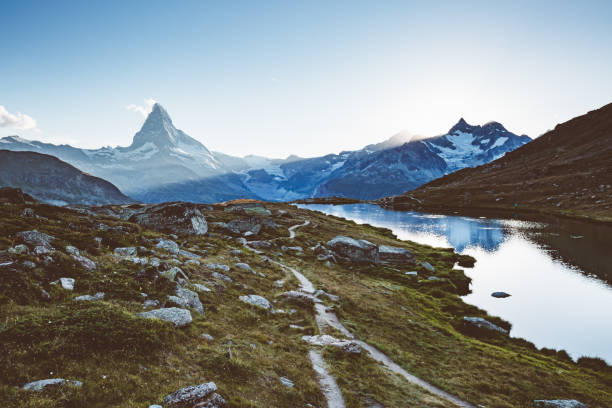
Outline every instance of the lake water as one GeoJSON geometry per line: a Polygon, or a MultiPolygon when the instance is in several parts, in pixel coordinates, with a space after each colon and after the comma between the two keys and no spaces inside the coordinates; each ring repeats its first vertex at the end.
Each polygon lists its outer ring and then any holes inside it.
{"type": "Polygon", "coordinates": [[[471,293],[463,297],[464,301],[477,306],[512,323],[511,336],[526,338],[538,347],[564,349],[575,359],[583,356],[600,357],[612,364],[612,227],[610,226],[553,217],[540,218],[536,221],[494,218],[439,215],[387,210],[371,204],[333,205],[310,204],[297,206],[356,221],[390,229],[401,239],[441,247],[454,247],[457,252],[475,257],[477,261],[475,267],[465,269],[466,274],[472,278],[471,293]],[[503,290],[513,296],[503,299],[493,298],[490,293],[503,290]]]}

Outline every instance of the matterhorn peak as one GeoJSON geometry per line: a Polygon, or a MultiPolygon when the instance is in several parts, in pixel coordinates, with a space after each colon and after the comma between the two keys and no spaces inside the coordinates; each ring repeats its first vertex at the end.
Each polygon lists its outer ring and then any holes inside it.
{"type": "Polygon", "coordinates": [[[135,134],[131,148],[138,148],[147,143],[151,143],[162,150],[165,147],[176,147],[179,141],[176,139],[180,137],[180,132],[175,128],[169,115],[160,103],[154,103],[152,110],[147,117],[139,132],[135,134]]]}

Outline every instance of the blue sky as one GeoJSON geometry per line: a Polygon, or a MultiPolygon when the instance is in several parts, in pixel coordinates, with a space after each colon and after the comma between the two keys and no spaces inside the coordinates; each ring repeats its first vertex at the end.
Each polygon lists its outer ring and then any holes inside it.
{"type": "Polygon", "coordinates": [[[516,133],[536,136],[559,123],[612,101],[612,1],[563,2],[529,1],[496,2],[324,1],[290,2],[244,1],[0,1],[0,136],[16,134],[30,138],[85,147],[128,145],[142,123],[143,115],[126,107],[132,104],[144,106],[148,97],[160,102],[169,112],[176,126],[214,150],[236,155],[255,154],[278,157],[294,154],[310,156],[358,148],[387,138],[401,130],[424,135],[442,134],[461,117],[474,124],[497,120],[516,133]]]}

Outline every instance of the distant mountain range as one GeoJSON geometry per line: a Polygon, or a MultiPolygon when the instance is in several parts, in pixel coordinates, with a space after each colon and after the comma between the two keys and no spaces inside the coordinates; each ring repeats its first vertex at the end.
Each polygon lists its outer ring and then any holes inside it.
{"type": "Polygon", "coordinates": [[[91,205],[118,204],[133,203],[133,200],[121,193],[118,188],[107,181],[82,172],[73,166],[53,156],[49,155],[31,152],[16,152],[4,150],[0,150],[0,187],[18,187],[26,193],[41,201],[57,205],[76,204],[91,205]]]}
{"type": "Polygon", "coordinates": [[[313,197],[338,196],[365,199],[374,199],[410,190],[430,181],[463,168],[477,166],[494,160],[530,141],[528,136],[519,136],[508,131],[499,123],[491,122],[481,126],[471,126],[462,119],[444,135],[430,138],[414,137],[401,133],[381,143],[369,145],[362,149],[306,159],[294,156],[283,159],[271,159],[257,156],[235,157],[209,150],[202,144],[174,126],[170,117],[161,105],[156,103],[130,146],[124,147],[93,149],[81,149],[66,145],[55,145],[11,136],[0,139],[0,148],[15,151],[31,151],[53,155],[88,173],[110,181],[131,197],[144,202],[161,202],[171,200],[202,202],[214,202],[238,198],[254,198],[272,201],[283,201],[313,197]]]}
{"type": "Polygon", "coordinates": [[[612,103],[558,125],[551,131],[495,161],[475,168],[464,169],[438,179],[399,196],[386,198],[380,201],[384,206],[400,209],[445,210],[472,209],[502,209],[514,211],[528,211],[570,215],[600,220],[612,221],[612,103]]]}

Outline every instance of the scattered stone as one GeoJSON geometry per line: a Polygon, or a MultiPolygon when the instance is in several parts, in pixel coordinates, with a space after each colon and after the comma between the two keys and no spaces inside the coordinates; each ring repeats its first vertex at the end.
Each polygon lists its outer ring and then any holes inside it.
{"type": "Polygon", "coordinates": [[[511,295],[505,292],[497,291],[499,292],[494,292],[490,295],[493,297],[498,298],[506,298],[511,296],[511,295]]]}
{"type": "Polygon", "coordinates": [[[36,246],[34,249],[34,254],[38,256],[48,254],[52,252],[52,249],[49,248],[44,246],[36,246]]]}
{"type": "Polygon", "coordinates": [[[253,273],[255,273],[255,272],[251,267],[249,264],[243,263],[237,263],[233,266],[236,268],[253,273]]]}
{"type": "Polygon", "coordinates": [[[305,327],[299,325],[291,324],[290,323],[289,328],[296,330],[302,331],[305,330],[305,327]]]}
{"type": "Polygon", "coordinates": [[[192,259],[187,260],[184,264],[187,265],[200,265],[200,262],[198,260],[192,259]]]}
{"type": "Polygon", "coordinates": [[[336,295],[330,294],[320,289],[314,293],[314,297],[326,296],[329,299],[334,302],[338,302],[340,299],[340,297],[336,295]]]}
{"type": "Polygon", "coordinates": [[[418,277],[418,272],[416,271],[408,271],[410,272],[406,272],[403,274],[410,277],[414,277],[414,278],[418,277]]]}
{"type": "Polygon", "coordinates": [[[222,280],[229,282],[232,282],[232,279],[228,276],[217,272],[213,272],[212,275],[213,277],[217,279],[222,280]]]}
{"type": "Polygon", "coordinates": [[[587,408],[586,405],[576,400],[534,400],[534,407],[551,408],[587,408]]]}
{"type": "Polygon", "coordinates": [[[208,342],[210,342],[214,341],[214,337],[212,335],[205,333],[203,333],[199,336],[203,339],[208,342]]]}
{"type": "Polygon", "coordinates": [[[281,249],[284,252],[290,252],[294,253],[299,254],[303,253],[303,248],[299,246],[282,246],[281,249]]]}
{"type": "Polygon", "coordinates": [[[474,327],[487,330],[496,331],[504,334],[508,334],[508,330],[507,330],[492,323],[480,317],[469,317],[465,316],[463,320],[467,324],[474,327]]]}
{"type": "Polygon", "coordinates": [[[85,269],[89,272],[93,271],[97,268],[97,264],[92,260],[84,256],[78,255],[72,255],[72,258],[78,262],[85,269]]]}
{"type": "Polygon", "coordinates": [[[243,255],[243,251],[242,251],[238,249],[234,249],[230,251],[230,254],[234,256],[238,256],[243,255]]]}
{"type": "Polygon", "coordinates": [[[306,303],[312,304],[316,301],[316,297],[311,294],[299,291],[293,290],[285,292],[281,294],[281,296],[306,303]]]}
{"type": "Polygon", "coordinates": [[[67,278],[63,277],[64,278],[60,278],[60,283],[63,289],[72,291],[74,289],[75,279],[71,278],[67,278]]]}
{"type": "Polygon", "coordinates": [[[218,394],[214,393],[217,389],[215,382],[211,382],[198,385],[190,386],[181,389],[167,396],[162,400],[165,407],[200,407],[213,408],[225,406],[225,402],[218,394]],[[203,404],[207,402],[209,404],[203,404]]]}
{"type": "Polygon", "coordinates": [[[41,293],[40,294],[42,299],[45,300],[49,300],[51,299],[51,295],[46,291],[47,290],[41,289],[41,293]]]}
{"type": "Polygon", "coordinates": [[[80,254],[80,253],[79,249],[73,246],[69,245],[65,247],[66,254],[67,253],[73,255],[79,256],[80,254]]]}
{"type": "Polygon", "coordinates": [[[26,254],[28,253],[28,249],[26,245],[22,244],[20,244],[8,249],[8,252],[12,254],[26,254]]]}
{"type": "Polygon", "coordinates": [[[248,244],[250,246],[256,248],[264,249],[271,248],[272,244],[268,241],[264,241],[259,240],[255,241],[249,241],[248,244]]]}
{"type": "Polygon", "coordinates": [[[285,281],[281,279],[279,280],[278,280],[274,282],[274,286],[278,288],[282,288],[284,286],[285,282],[285,281]]]}
{"type": "Polygon", "coordinates": [[[205,265],[208,269],[215,270],[223,271],[224,272],[228,272],[230,271],[230,267],[227,265],[215,263],[210,263],[205,265]]]}
{"type": "Polygon", "coordinates": [[[148,308],[157,307],[160,305],[160,302],[157,300],[148,299],[143,302],[143,307],[144,309],[148,308]]]}
{"type": "Polygon", "coordinates": [[[294,383],[290,379],[281,376],[280,378],[280,382],[285,386],[289,388],[293,388],[294,387],[294,383]]]}
{"type": "Polygon", "coordinates": [[[24,209],[21,213],[22,218],[23,217],[34,218],[37,216],[32,208],[24,208],[24,209]]]}
{"type": "Polygon", "coordinates": [[[272,310],[272,307],[269,301],[263,297],[258,295],[252,294],[248,295],[239,297],[240,300],[248,304],[267,310],[272,310]]]}
{"type": "Polygon", "coordinates": [[[186,306],[192,308],[196,310],[203,315],[204,309],[202,304],[197,293],[188,289],[178,286],[175,293],[177,297],[181,299],[185,302],[186,306]]]}
{"type": "Polygon", "coordinates": [[[433,273],[435,272],[435,268],[428,262],[425,261],[420,263],[421,266],[430,272],[433,273]]]}
{"type": "Polygon", "coordinates": [[[96,301],[104,299],[106,293],[102,292],[97,292],[94,296],[88,295],[84,295],[74,298],[74,301],[96,301]]]}
{"type": "Polygon", "coordinates": [[[183,327],[189,325],[192,321],[191,312],[190,314],[189,310],[173,307],[169,308],[165,308],[157,309],[145,312],[138,313],[137,315],[141,317],[148,318],[153,318],[162,320],[173,323],[177,327],[183,327]]]}
{"type": "Polygon", "coordinates": [[[196,283],[192,285],[195,289],[198,292],[203,293],[208,292],[212,292],[212,290],[204,285],[202,284],[196,283]]]}
{"type": "Polygon", "coordinates": [[[198,205],[190,203],[178,202],[180,203],[165,203],[148,207],[133,215],[128,220],[158,231],[168,233],[173,233],[179,235],[205,235],[208,231],[208,225],[205,218],[200,211],[198,205]]]}
{"type": "Polygon", "coordinates": [[[137,254],[137,248],[135,247],[120,247],[114,249],[114,253],[117,255],[122,256],[136,256],[137,254]]]}
{"type": "Polygon", "coordinates": [[[338,236],[327,242],[327,246],[329,247],[340,257],[353,262],[362,263],[377,263],[379,259],[378,254],[378,247],[374,244],[365,240],[358,240],[344,236],[338,236]]]}
{"type": "Polygon", "coordinates": [[[302,340],[312,345],[321,346],[330,346],[337,347],[348,353],[358,354],[361,353],[361,346],[356,342],[352,340],[341,340],[329,335],[314,335],[312,336],[302,336],[302,340]]]}
{"type": "Polygon", "coordinates": [[[32,269],[36,267],[36,264],[34,262],[27,260],[25,261],[23,261],[24,268],[25,267],[29,269],[32,269]]]}
{"type": "Polygon", "coordinates": [[[23,386],[22,389],[30,391],[39,392],[43,391],[48,388],[52,388],[67,385],[73,386],[78,388],[82,387],[82,382],[73,380],[67,380],[59,378],[55,378],[53,379],[48,379],[40,380],[28,383],[23,386]]]}
{"type": "Polygon", "coordinates": [[[185,274],[180,268],[175,266],[165,271],[161,271],[159,275],[166,277],[168,280],[173,281],[175,280],[178,275],[184,279],[188,280],[188,278],[185,274]]]}
{"type": "Polygon", "coordinates": [[[160,237],[156,246],[158,248],[160,248],[174,254],[178,254],[179,250],[179,245],[175,242],[171,240],[167,240],[160,237]]]}
{"type": "Polygon", "coordinates": [[[384,245],[379,245],[379,259],[381,263],[401,264],[408,263],[414,264],[414,258],[413,253],[403,248],[384,245]]]}

